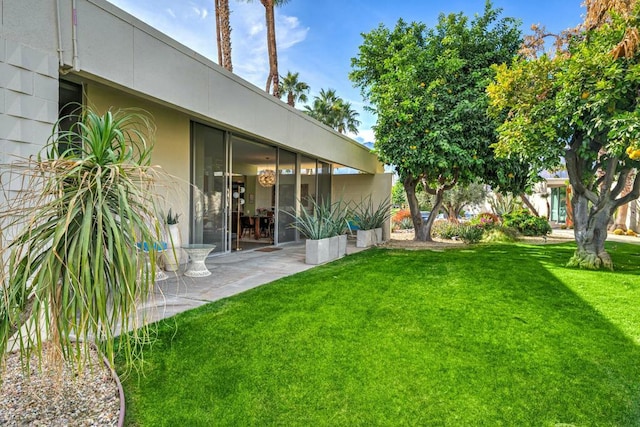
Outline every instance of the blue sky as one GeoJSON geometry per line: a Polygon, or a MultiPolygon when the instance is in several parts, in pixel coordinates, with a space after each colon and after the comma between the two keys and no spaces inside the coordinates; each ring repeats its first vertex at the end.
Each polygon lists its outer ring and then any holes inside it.
{"type": "MultiPolygon", "coordinates": [[[[359,92],[348,79],[351,58],[355,56],[362,41],[361,33],[369,32],[381,23],[392,28],[400,17],[407,21],[420,21],[431,27],[436,24],[439,14],[463,12],[469,16],[483,12],[485,0],[449,0],[445,2],[433,0],[292,0],[276,10],[276,26],[280,75],[284,75],[289,70],[300,73],[300,79],[311,85],[310,99],[322,89],[333,88],[359,112],[362,124],[357,139],[363,141],[373,141],[372,128],[376,118],[363,110],[364,103],[359,92]]],[[[215,23],[214,0],[107,0],[215,62],[216,60],[215,23]]],[[[232,57],[235,73],[259,87],[264,89],[268,68],[264,9],[258,0],[248,3],[242,1],[230,0],[232,33],[232,57]]],[[[549,31],[556,32],[579,24],[585,11],[581,6],[582,0],[494,0],[492,5],[503,9],[503,15],[520,19],[524,35],[528,33],[531,24],[544,24],[549,31]]]]}

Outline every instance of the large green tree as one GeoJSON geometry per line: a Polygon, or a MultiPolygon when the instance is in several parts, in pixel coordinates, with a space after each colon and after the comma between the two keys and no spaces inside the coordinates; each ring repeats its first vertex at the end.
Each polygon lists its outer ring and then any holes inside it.
{"type": "Polygon", "coordinates": [[[553,167],[565,162],[573,192],[572,203],[577,250],[568,265],[586,268],[614,268],[604,246],[607,235],[607,226],[617,208],[639,196],[640,180],[636,177],[629,192],[623,193],[625,183],[640,159],[638,144],[640,137],[640,56],[637,50],[639,11],[635,1],[602,1],[592,0],[587,2],[586,21],[579,31],[568,32],[555,55],[543,54],[518,58],[510,64],[498,66],[496,80],[489,87],[492,111],[507,118],[499,129],[500,137],[496,148],[505,155],[518,156],[540,167],[553,167]]]}
{"type": "Polygon", "coordinates": [[[406,191],[416,232],[415,240],[431,241],[430,231],[435,215],[430,216],[426,222],[422,221],[415,188],[420,182],[425,190],[435,196],[434,212],[440,209],[444,194],[458,183],[465,184],[482,175],[486,166],[494,157],[490,145],[496,141],[495,122],[486,115],[488,103],[486,87],[495,73],[490,66],[512,60],[521,42],[518,21],[510,18],[499,18],[500,12],[487,2],[483,13],[470,19],[462,14],[441,15],[435,28],[428,28],[422,23],[407,23],[400,19],[392,31],[382,25],[367,34],[363,34],[364,40],[357,57],[352,59],[351,79],[370,103],[377,116],[377,122],[374,128],[376,136],[376,149],[384,162],[395,166],[406,191]]]}

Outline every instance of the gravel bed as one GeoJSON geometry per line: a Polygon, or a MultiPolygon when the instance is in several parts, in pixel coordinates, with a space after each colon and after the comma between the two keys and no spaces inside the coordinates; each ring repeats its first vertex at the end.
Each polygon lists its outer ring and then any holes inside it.
{"type": "Polygon", "coordinates": [[[33,359],[30,367],[31,373],[28,378],[21,368],[19,354],[15,353],[8,353],[0,387],[0,426],[117,426],[118,422],[120,404],[117,385],[107,368],[97,354],[92,352],[92,367],[84,370],[82,374],[77,375],[69,368],[64,367],[61,381],[54,377],[55,371],[47,371],[39,372],[37,359],[33,359]]]}

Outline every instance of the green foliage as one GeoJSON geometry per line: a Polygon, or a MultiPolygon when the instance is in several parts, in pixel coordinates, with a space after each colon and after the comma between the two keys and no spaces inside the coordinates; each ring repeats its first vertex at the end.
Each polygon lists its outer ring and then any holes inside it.
{"type": "MultiPolygon", "coordinates": [[[[134,330],[127,338],[120,340],[118,349],[129,362],[138,357],[138,344],[148,338],[147,329],[135,316],[137,305],[150,296],[155,277],[157,245],[148,244],[149,262],[136,248],[136,242],[156,242],[161,239],[160,214],[157,201],[158,172],[150,166],[151,146],[148,139],[153,130],[147,117],[137,112],[119,110],[101,115],[87,109],[69,131],[56,130],[37,158],[18,161],[4,167],[2,183],[12,185],[3,189],[9,197],[2,209],[0,229],[13,231],[11,239],[1,255],[10,274],[4,279],[0,288],[0,354],[5,352],[8,340],[14,333],[26,364],[33,353],[42,357],[44,340],[51,340],[53,353],[82,368],[90,345],[94,342],[111,362],[116,351],[114,338],[118,330],[134,330]],[[22,184],[21,188],[12,187],[17,182],[22,184]]],[[[74,121],[75,117],[60,119],[74,121]]]]}
{"type": "Polygon", "coordinates": [[[166,224],[171,225],[179,224],[178,223],[180,214],[176,213],[175,214],[173,213],[171,208],[170,208],[167,214],[166,219],[166,224]]]}
{"type": "Polygon", "coordinates": [[[256,425],[337,425],[555,426],[563,422],[579,426],[632,426],[640,424],[637,401],[640,384],[640,349],[636,343],[640,330],[638,245],[616,244],[609,247],[619,269],[616,273],[567,270],[563,261],[573,252],[573,245],[485,245],[440,251],[369,250],[186,312],[159,326],[158,339],[149,353],[145,352],[145,376],[129,376],[123,384],[127,398],[127,425],[242,425],[247,420],[256,425]]]}
{"type": "Polygon", "coordinates": [[[303,108],[305,113],[341,133],[345,133],[349,132],[357,134],[360,121],[356,119],[359,114],[352,107],[351,103],[347,102],[336,94],[334,89],[325,90],[321,89],[319,95],[314,97],[314,100],[311,106],[307,105],[303,108]]]}
{"type": "MultiPolygon", "coordinates": [[[[479,182],[473,182],[466,185],[458,184],[449,191],[444,194],[442,200],[442,205],[449,219],[458,218],[462,213],[464,207],[477,207],[486,200],[487,193],[485,185],[479,182]]],[[[429,195],[429,205],[432,206],[435,202],[435,196],[429,195]]]]}
{"type": "Polygon", "coordinates": [[[286,96],[288,104],[295,108],[296,101],[307,102],[308,99],[307,94],[310,88],[308,84],[299,80],[299,72],[293,73],[289,70],[286,76],[281,76],[280,97],[286,96]]]}
{"type": "Polygon", "coordinates": [[[383,200],[376,206],[374,204],[371,195],[361,199],[361,201],[350,208],[350,214],[353,218],[354,222],[363,230],[369,230],[383,227],[384,223],[388,220],[391,214],[390,207],[390,202],[388,197],[383,200]]]}
{"type": "Polygon", "coordinates": [[[454,239],[459,239],[468,244],[478,243],[482,238],[484,229],[478,226],[469,224],[459,224],[446,221],[436,221],[432,228],[433,235],[440,238],[449,240],[454,239]]]}
{"type": "Polygon", "coordinates": [[[365,35],[358,56],[352,59],[352,71],[349,76],[372,104],[378,118],[376,126],[376,148],[384,162],[396,166],[401,178],[411,175],[418,177],[424,176],[430,184],[440,179],[452,180],[456,176],[462,181],[471,180],[481,172],[483,164],[491,158],[488,147],[494,140],[494,124],[486,115],[487,99],[485,87],[494,74],[489,66],[510,60],[521,42],[517,22],[509,18],[498,19],[499,12],[487,4],[484,13],[471,21],[462,14],[441,15],[436,28],[427,28],[424,24],[399,21],[393,31],[381,26],[365,35]]]}
{"type": "Polygon", "coordinates": [[[325,201],[317,202],[312,198],[308,198],[312,208],[309,210],[301,208],[299,216],[294,213],[284,210],[280,211],[294,218],[294,222],[290,225],[299,231],[303,237],[308,239],[317,240],[336,236],[342,233],[346,226],[348,208],[341,200],[335,202],[325,201]]]}
{"type": "Polygon", "coordinates": [[[551,233],[552,231],[551,227],[546,219],[542,217],[538,217],[533,215],[523,208],[509,213],[505,213],[502,217],[502,222],[505,227],[511,227],[517,229],[522,234],[526,236],[545,236],[551,233]]]}
{"type": "Polygon", "coordinates": [[[493,213],[500,217],[504,216],[503,215],[511,213],[517,210],[521,210],[523,207],[521,202],[516,197],[511,194],[507,193],[508,194],[495,194],[495,197],[491,198],[489,202],[492,209],[493,213]]]}
{"type": "Polygon", "coordinates": [[[411,218],[404,218],[398,223],[398,228],[402,230],[409,230],[414,228],[414,226],[413,222],[411,218]]]}
{"type": "Polygon", "coordinates": [[[433,235],[442,239],[450,240],[454,238],[459,237],[460,233],[460,224],[452,223],[448,221],[439,220],[435,221],[431,230],[433,235]]]}
{"type": "Polygon", "coordinates": [[[392,195],[391,199],[393,204],[400,206],[406,205],[407,201],[406,194],[402,183],[399,179],[392,187],[392,195]]]}
{"type": "Polygon", "coordinates": [[[514,228],[502,226],[493,226],[495,227],[485,230],[482,239],[483,242],[492,243],[513,243],[518,241],[519,239],[518,231],[514,228]]]}
{"type": "Polygon", "coordinates": [[[477,243],[481,241],[483,237],[484,229],[480,227],[469,224],[460,224],[459,236],[462,241],[468,244],[472,244],[477,243]]]}
{"type": "Polygon", "coordinates": [[[552,169],[566,164],[576,209],[573,213],[578,247],[577,258],[599,259],[603,266],[611,267],[604,249],[607,221],[616,208],[640,195],[640,185],[634,186],[632,192],[623,197],[624,184],[631,171],[639,166],[640,154],[637,150],[640,139],[640,54],[634,42],[640,23],[640,2],[633,2],[635,10],[627,16],[606,12],[617,2],[599,2],[607,23],[567,37],[567,50],[534,58],[518,57],[509,64],[495,65],[496,77],[487,90],[490,97],[490,112],[501,121],[496,151],[506,157],[523,159],[532,165],[534,170],[552,169]],[[627,57],[614,54],[620,44],[629,48],[627,57]]]}
{"type": "MultiPolygon", "coordinates": [[[[428,192],[440,196],[459,182],[466,184],[483,175],[486,167],[494,158],[490,145],[496,141],[496,123],[487,114],[488,99],[485,88],[495,74],[490,66],[509,61],[516,52],[520,43],[519,22],[510,18],[499,18],[500,12],[487,2],[484,11],[471,19],[462,14],[440,15],[437,25],[431,29],[420,23],[399,20],[393,30],[381,25],[365,35],[357,57],[353,58],[350,78],[369,102],[378,119],[374,128],[376,138],[376,149],[382,161],[395,167],[402,182],[425,182],[428,192]]],[[[440,207],[438,199],[434,205],[437,211],[440,207]]]]}

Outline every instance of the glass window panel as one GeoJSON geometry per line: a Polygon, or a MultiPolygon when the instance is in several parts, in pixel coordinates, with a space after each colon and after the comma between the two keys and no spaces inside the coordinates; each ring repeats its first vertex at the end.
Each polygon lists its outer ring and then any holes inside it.
{"type": "Polygon", "coordinates": [[[278,243],[295,241],[296,237],[295,229],[291,228],[291,224],[295,220],[289,215],[282,213],[282,211],[291,213],[295,212],[296,196],[296,154],[280,148],[279,153],[278,180],[278,200],[279,204],[277,217],[278,219],[278,243]]]}

